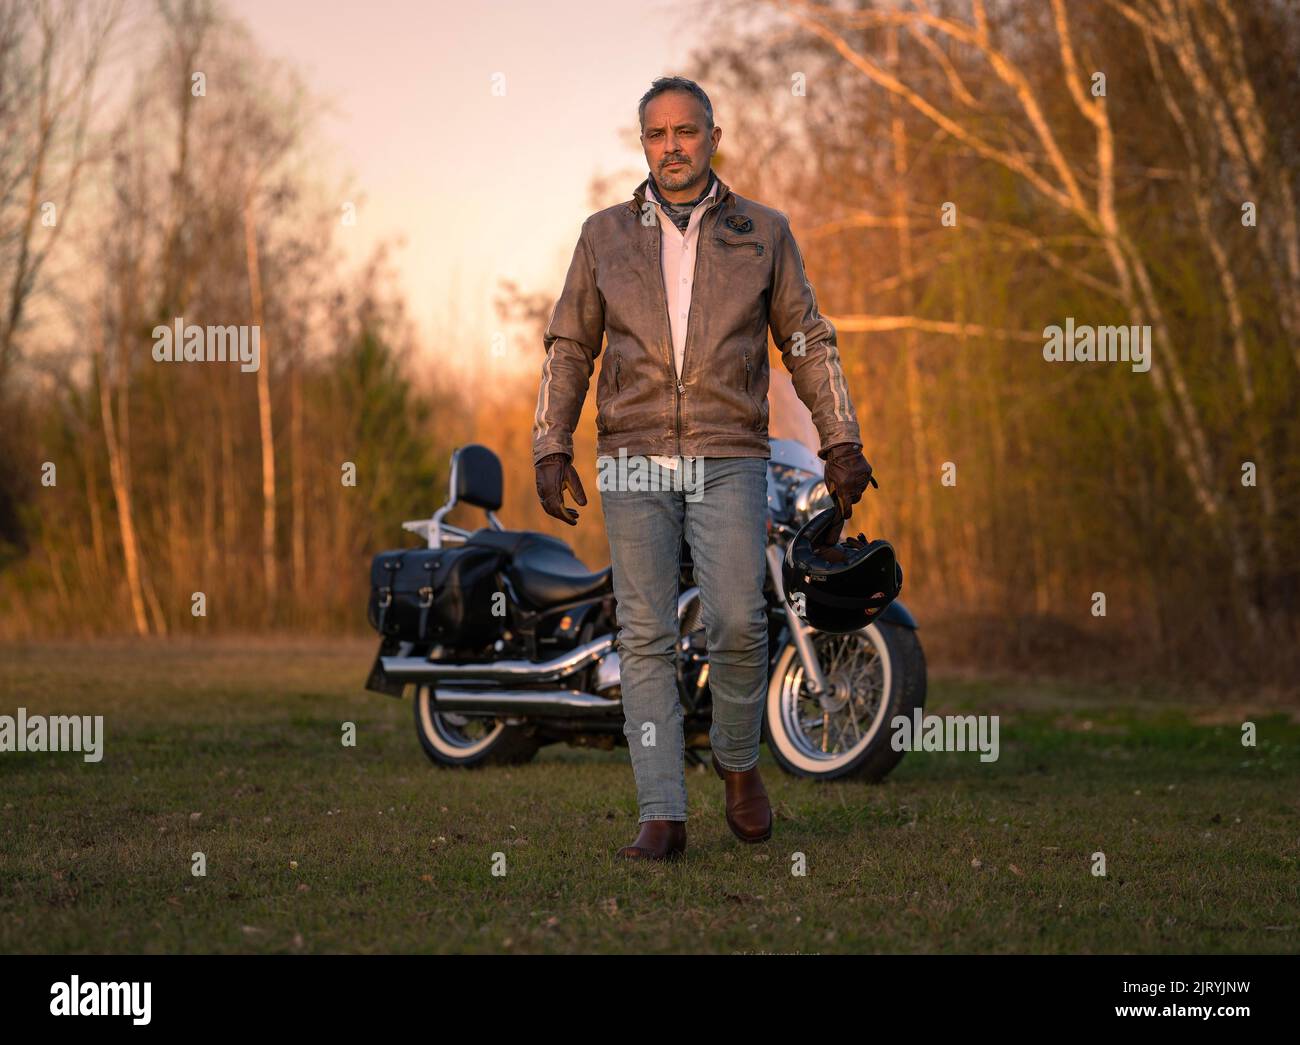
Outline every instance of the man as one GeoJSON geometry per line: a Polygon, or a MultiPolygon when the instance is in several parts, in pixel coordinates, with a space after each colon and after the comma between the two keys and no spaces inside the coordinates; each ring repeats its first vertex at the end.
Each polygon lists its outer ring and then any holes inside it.
{"type": "Polygon", "coordinates": [[[664,860],[684,853],[687,815],[682,716],[676,681],[678,581],[682,539],[688,543],[704,612],[713,710],[713,767],[725,784],[726,822],[740,840],[760,843],[771,836],[771,808],[757,767],[763,703],[767,687],[767,632],[764,595],[766,517],[768,329],[818,430],[828,485],[847,517],[871,477],[830,322],[821,316],[785,214],[735,194],[710,168],[722,134],[705,91],[688,78],[658,78],[640,101],[641,140],[650,172],[630,201],[598,212],[585,220],[563,288],[543,337],[546,351],[532,437],[537,490],[546,512],[573,526],[578,513],[562,503],[566,488],[580,507],[588,503],[572,459],[572,437],[604,337],[608,345],[597,388],[597,451],[602,477],[613,459],[640,458],[640,475],[669,481],[602,483],[602,503],[611,552],[625,722],[640,811],[638,836],[618,857],[664,860]]]}

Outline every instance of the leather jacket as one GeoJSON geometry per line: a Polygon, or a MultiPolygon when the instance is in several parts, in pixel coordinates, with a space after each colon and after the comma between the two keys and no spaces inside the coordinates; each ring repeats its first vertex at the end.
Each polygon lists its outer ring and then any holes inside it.
{"type": "Polygon", "coordinates": [[[645,198],[646,178],[630,200],[595,213],[584,222],[563,287],[543,335],[546,352],[533,427],[533,462],[555,451],[573,455],[572,437],[587,393],[596,357],[606,348],[597,386],[597,454],[737,456],[768,457],[768,332],[769,328],[799,397],[809,409],[821,441],[820,454],[839,443],[861,443],[858,423],[841,366],[834,327],[820,312],[785,214],[740,196],[719,179],[717,200],[701,218],[681,377],[676,371],[661,260],[661,231],[657,208],[645,198]]]}

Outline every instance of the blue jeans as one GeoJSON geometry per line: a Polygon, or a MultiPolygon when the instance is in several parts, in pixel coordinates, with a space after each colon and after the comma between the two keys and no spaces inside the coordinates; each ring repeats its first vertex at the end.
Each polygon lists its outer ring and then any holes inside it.
{"type": "Polygon", "coordinates": [[[600,490],[610,550],[617,615],[624,726],[637,788],[641,822],[654,819],[687,820],[683,718],[676,678],[679,578],[683,536],[690,547],[705,623],[713,713],[709,741],[723,769],[743,771],[757,764],[768,673],[767,617],[763,585],[766,573],[767,459],[755,457],[710,457],[695,461],[698,482],[689,489],[600,490]]]}

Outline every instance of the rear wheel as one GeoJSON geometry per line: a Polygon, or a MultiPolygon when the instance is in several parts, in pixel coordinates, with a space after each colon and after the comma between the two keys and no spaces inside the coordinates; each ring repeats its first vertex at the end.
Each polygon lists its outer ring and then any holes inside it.
{"type": "Polygon", "coordinates": [[[435,711],[432,687],[418,685],[414,702],[416,730],[425,753],[435,764],[444,767],[476,768],[488,764],[520,764],[532,759],[541,745],[520,726],[508,725],[504,719],[488,716],[435,711]]]}
{"type": "Polygon", "coordinates": [[[831,691],[816,698],[806,692],[804,666],[792,642],[780,654],[769,687],[765,718],[769,746],[777,762],[791,775],[827,780],[856,776],[878,782],[901,760],[903,752],[894,750],[890,743],[892,719],[899,715],[910,717],[914,709],[923,708],[926,691],[925,659],[915,632],[899,625],[879,622],[846,635],[813,632],[812,641],[831,691]]]}

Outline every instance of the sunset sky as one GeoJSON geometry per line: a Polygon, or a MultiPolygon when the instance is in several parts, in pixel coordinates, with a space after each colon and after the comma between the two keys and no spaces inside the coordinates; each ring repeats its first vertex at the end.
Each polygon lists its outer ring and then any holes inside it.
{"type": "Polygon", "coordinates": [[[529,290],[558,291],[582,221],[591,211],[587,192],[591,175],[626,171],[627,195],[645,175],[644,157],[635,139],[637,101],[656,76],[679,73],[692,35],[685,31],[697,6],[675,0],[640,3],[607,0],[497,1],[466,3],[378,0],[364,4],[321,3],[317,0],[228,0],[229,10],[244,19],[267,54],[293,63],[335,110],[322,125],[341,171],[352,172],[365,197],[355,227],[339,229],[342,238],[352,238],[360,254],[382,238],[405,237],[405,247],[397,256],[412,314],[427,340],[435,321],[457,310],[468,329],[490,330],[497,322],[490,303],[498,277],[513,279],[529,290]],[[504,74],[505,97],[492,95],[493,76],[504,74]]]}

